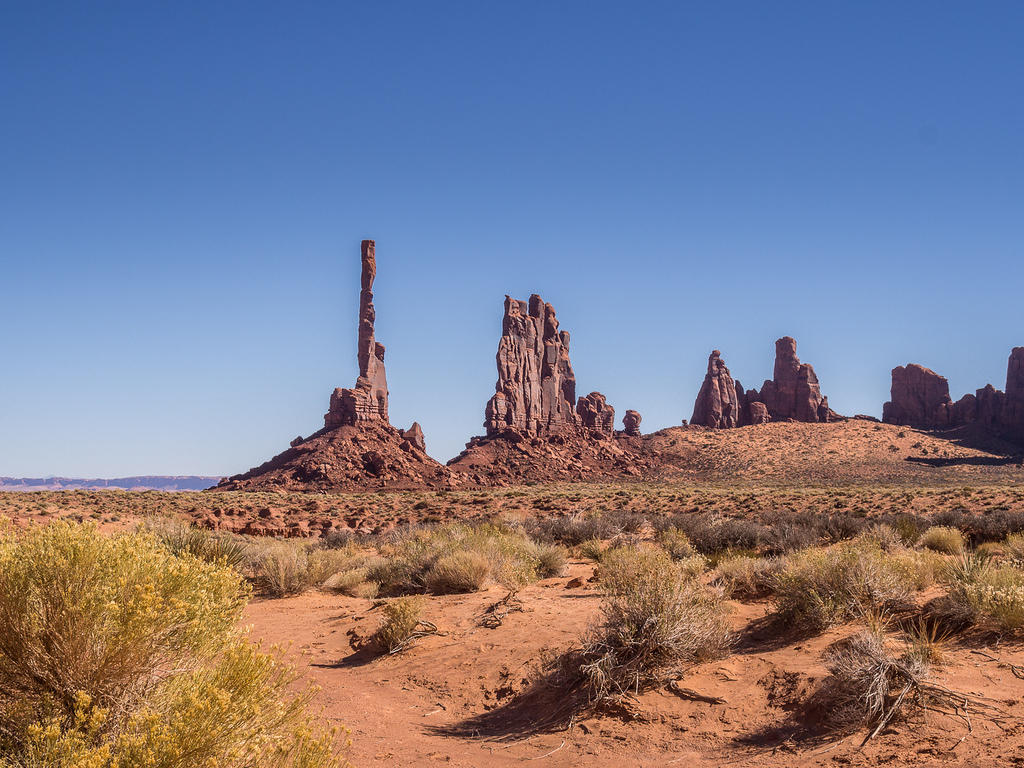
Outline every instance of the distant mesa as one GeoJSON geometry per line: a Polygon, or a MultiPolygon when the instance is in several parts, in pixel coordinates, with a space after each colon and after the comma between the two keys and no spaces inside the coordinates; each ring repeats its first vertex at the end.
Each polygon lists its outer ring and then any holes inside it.
{"type": "Polygon", "coordinates": [[[883,405],[883,422],[893,424],[928,429],[950,427],[957,419],[954,412],[954,404],[950,397],[948,379],[919,364],[908,364],[892,369],[891,400],[883,405]]]}
{"type": "Polygon", "coordinates": [[[778,421],[796,421],[810,423],[822,423],[841,418],[829,408],[827,397],[821,395],[820,386],[812,365],[800,361],[796,354],[796,341],[788,336],[776,341],[776,353],[773,379],[764,382],[760,391],[753,389],[745,391],[739,381],[733,379],[718,350],[714,350],[709,357],[707,373],[696,400],[690,424],[714,428],[727,428],[778,421]]]}
{"type": "Polygon", "coordinates": [[[388,420],[389,395],[384,360],[386,348],[375,339],[375,314],[373,287],[376,275],[375,242],[365,239],[361,245],[361,284],[358,323],[358,355],[359,374],[354,388],[337,388],[332,393],[322,429],[308,438],[296,437],[289,449],[256,468],[222,481],[216,486],[216,490],[298,490],[309,489],[332,490],[361,490],[383,488],[449,488],[457,480],[451,471],[426,454],[422,428],[416,422],[407,430],[395,429],[388,420]]]}
{"type": "Polygon", "coordinates": [[[37,491],[113,489],[130,490],[185,491],[199,491],[208,488],[220,478],[213,476],[168,476],[150,475],[106,479],[92,478],[45,477],[27,478],[0,477],[0,491],[37,491]]]}
{"type": "Polygon", "coordinates": [[[1024,440],[1024,347],[1016,347],[1011,351],[1008,362],[1005,391],[998,390],[990,384],[953,402],[950,396],[948,382],[946,378],[929,369],[917,364],[895,367],[891,373],[891,400],[883,405],[883,422],[923,429],[942,429],[976,424],[990,431],[1013,440],[1024,440]]]}

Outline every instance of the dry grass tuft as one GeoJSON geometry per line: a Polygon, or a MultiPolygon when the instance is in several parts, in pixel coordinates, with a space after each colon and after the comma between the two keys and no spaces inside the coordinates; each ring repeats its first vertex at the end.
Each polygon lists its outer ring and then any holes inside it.
{"type": "Polygon", "coordinates": [[[1024,628],[1024,571],[1014,564],[999,565],[988,559],[973,553],[967,553],[949,567],[948,573],[950,588],[941,610],[945,617],[959,624],[974,624],[990,622],[1000,629],[1009,632],[1016,632],[1024,628]]]}
{"type": "Polygon", "coordinates": [[[828,700],[834,720],[841,724],[860,724],[869,728],[861,746],[893,723],[928,711],[958,718],[970,729],[970,712],[992,714],[996,709],[986,702],[937,684],[931,679],[930,666],[919,654],[913,652],[895,653],[884,634],[867,631],[854,636],[830,651],[826,657],[826,665],[832,675],[821,698],[828,700]]]}
{"type": "Polygon", "coordinates": [[[964,535],[958,529],[947,526],[933,526],[926,530],[918,540],[918,544],[923,547],[943,554],[958,555],[965,551],[966,544],[964,535]]]}
{"type": "Polygon", "coordinates": [[[443,556],[432,565],[425,575],[425,584],[428,590],[435,594],[449,594],[475,592],[482,588],[490,574],[490,561],[480,552],[465,550],[443,556]]]}
{"type": "Polygon", "coordinates": [[[887,553],[874,541],[864,539],[842,543],[828,548],[807,550],[788,556],[784,569],[774,579],[774,600],[777,612],[781,617],[808,629],[817,630],[862,615],[871,609],[888,610],[902,607],[921,582],[921,564],[907,551],[887,553]]]}
{"type": "Polygon", "coordinates": [[[380,626],[371,639],[372,643],[384,653],[395,654],[409,647],[419,638],[436,632],[436,626],[429,622],[422,620],[421,616],[425,601],[422,596],[405,596],[386,601],[382,607],[383,615],[380,626]]]}
{"type": "Polygon", "coordinates": [[[784,569],[784,561],[776,557],[756,557],[741,555],[720,559],[714,571],[713,584],[721,589],[726,597],[741,599],[754,599],[766,597],[773,592],[775,581],[784,569]]]}
{"type": "Polygon", "coordinates": [[[602,608],[604,619],[601,625],[590,632],[584,643],[579,670],[582,675],[588,703],[594,705],[635,694],[654,685],[662,684],[679,674],[683,664],[720,656],[732,641],[722,601],[686,574],[662,550],[617,548],[606,553],[600,568],[600,579],[606,593],[602,608]]]}

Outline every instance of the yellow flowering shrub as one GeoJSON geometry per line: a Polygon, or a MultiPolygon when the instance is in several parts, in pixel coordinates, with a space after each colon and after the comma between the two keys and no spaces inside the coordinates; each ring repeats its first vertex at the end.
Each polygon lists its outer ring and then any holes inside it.
{"type": "Polygon", "coordinates": [[[147,533],[105,538],[93,526],[56,523],[24,532],[0,534],[0,766],[26,768],[233,768],[242,766],[324,768],[346,764],[335,756],[336,734],[313,731],[306,715],[312,691],[294,689],[295,672],[272,654],[263,653],[235,629],[249,593],[242,576],[221,564],[205,562],[190,554],[174,555],[147,533]]]}

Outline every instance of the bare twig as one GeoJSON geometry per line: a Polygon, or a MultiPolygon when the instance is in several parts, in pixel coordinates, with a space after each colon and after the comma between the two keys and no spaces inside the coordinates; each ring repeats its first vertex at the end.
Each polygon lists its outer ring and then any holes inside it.
{"type": "Polygon", "coordinates": [[[1019,679],[1024,680],[1024,665],[1017,665],[1006,661],[980,650],[973,650],[971,653],[982,656],[987,659],[996,662],[997,666],[1010,669],[1013,675],[1019,679]]]}
{"type": "Polygon", "coordinates": [[[671,681],[668,685],[669,690],[682,698],[695,701],[698,701],[710,704],[727,704],[725,699],[718,697],[701,694],[697,691],[679,686],[678,681],[671,681]]]}
{"type": "Polygon", "coordinates": [[[437,627],[431,622],[424,620],[420,620],[417,625],[417,629],[390,650],[388,655],[393,655],[399,653],[410,645],[416,640],[430,635],[439,634],[437,627]]]}
{"type": "Polygon", "coordinates": [[[523,606],[515,591],[510,591],[505,596],[488,607],[479,621],[480,625],[486,628],[493,629],[498,627],[502,624],[504,619],[509,613],[523,611],[523,606]]]}

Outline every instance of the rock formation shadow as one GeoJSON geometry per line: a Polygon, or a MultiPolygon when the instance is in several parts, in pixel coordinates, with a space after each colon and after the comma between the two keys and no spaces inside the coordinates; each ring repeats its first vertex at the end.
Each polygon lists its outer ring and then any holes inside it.
{"type": "Polygon", "coordinates": [[[1013,456],[992,456],[950,457],[923,457],[907,456],[904,461],[936,467],[959,466],[996,466],[1019,465],[1024,464],[1024,455],[1017,455],[1013,456]]]}

